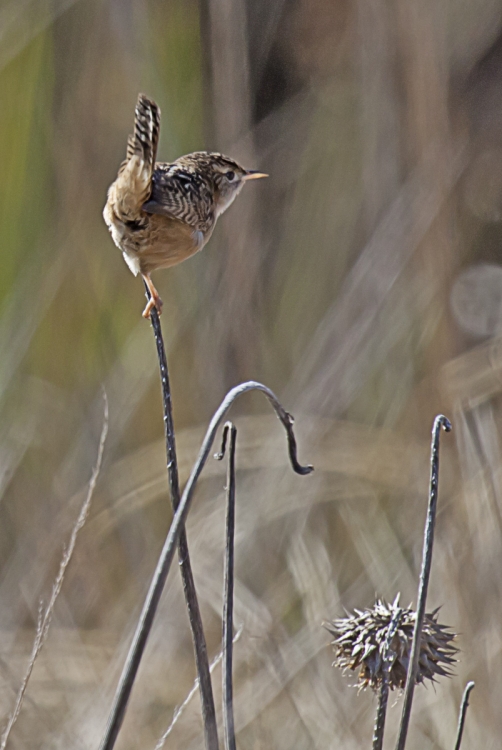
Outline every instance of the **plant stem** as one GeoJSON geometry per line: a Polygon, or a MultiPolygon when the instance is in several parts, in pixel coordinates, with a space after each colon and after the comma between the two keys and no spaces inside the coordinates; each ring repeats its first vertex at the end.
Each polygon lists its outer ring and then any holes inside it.
{"type": "Polygon", "coordinates": [[[389,677],[392,665],[392,657],[394,653],[391,649],[393,639],[404,611],[398,607],[396,602],[396,609],[389,624],[382,655],[383,663],[383,679],[381,684],[378,704],[375,722],[372,750],[382,750],[389,689],[389,677]]]}
{"type": "Polygon", "coordinates": [[[223,633],[222,637],[223,645],[222,684],[223,708],[223,721],[225,750],[236,750],[235,729],[233,707],[233,684],[232,679],[233,657],[233,603],[234,581],[234,548],[235,526],[235,454],[237,430],[231,422],[226,422],[224,429],[222,452],[216,457],[222,459],[224,455],[227,432],[230,432],[227,475],[227,485],[226,542],[224,580],[223,615],[223,633]]]}
{"type": "MultiPolygon", "coordinates": [[[[219,750],[216,715],[205,635],[190,560],[186,531],[184,528],[180,535],[178,552],[185,599],[187,607],[194,648],[196,665],[199,682],[206,750],[219,750]]],[[[178,470],[172,409],[172,401],[167,361],[159,314],[153,307],[150,317],[156,343],[162,388],[167,465],[173,513],[177,510],[180,500],[178,470]]]]}
{"type": "Polygon", "coordinates": [[[180,502],[173,519],[158,560],[129,651],[115,695],[109,719],[101,745],[99,750],[112,750],[124,718],[130,696],[169,570],[189,510],[196,485],[208,457],[218,429],[235,400],[244,393],[255,390],[263,392],[276,412],[287,433],[290,461],[295,472],[302,475],[309,474],[313,469],[311,465],[301,466],[297,459],[292,417],[282,406],[272,391],[265,386],[255,381],[248,381],[232,389],[226,396],[210,422],[196,462],[184,489],[180,502]]]}
{"type": "Polygon", "coordinates": [[[431,455],[431,467],[429,491],[429,500],[423,547],[422,566],[419,585],[417,611],[406,683],[402,714],[396,750],[404,750],[407,737],[420,654],[420,641],[424,618],[431,567],[438,494],[439,450],[439,439],[441,428],[448,432],[452,429],[451,423],[445,416],[439,415],[435,418],[432,432],[431,455]]]}
{"type": "Polygon", "coordinates": [[[475,686],[475,682],[471,681],[467,683],[463,696],[459,717],[457,733],[457,737],[455,746],[455,750],[460,750],[466,714],[469,703],[469,699],[470,693],[475,686]]]}

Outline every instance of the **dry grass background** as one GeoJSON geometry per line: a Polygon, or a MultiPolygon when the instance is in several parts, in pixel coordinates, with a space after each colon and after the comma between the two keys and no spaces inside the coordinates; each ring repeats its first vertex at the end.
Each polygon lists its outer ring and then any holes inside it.
{"type": "MultiPolygon", "coordinates": [[[[475,679],[463,748],[499,748],[502,731],[502,474],[501,470],[502,338],[502,171],[502,2],[498,0],[297,0],[294,4],[275,0],[5,0],[0,6],[0,346],[0,713],[7,719],[31,649],[40,598],[47,600],[62,550],[81,504],[96,455],[102,419],[101,383],[110,402],[109,437],[90,519],[82,534],[10,748],[97,748],[128,644],[170,517],[162,435],[161,404],[153,337],[142,317],[142,285],[129,274],[100,217],[106,190],[124,153],[138,90],[156,98],[163,111],[160,158],[169,159],[198,148],[219,148],[272,176],[266,183],[250,186],[224,218],[204,254],[156,279],[165,302],[163,321],[171,372],[182,481],[186,478],[208,419],[228,388],[243,379],[258,378],[274,389],[296,418],[300,460],[317,466],[309,478],[291,475],[280,427],[254,395],[238,406],[238,443],[236,623],[244,628],[235,650],[237,744],[244,749],[369,748],[375,699],[351,689],[335,670],[322,621],[401,591],[403,604],[415,599],[427,497],[429,433],[436,412],[448,414],[455,430],[443,438],[439,517],[429,602],[460,635],[461,658],[454,679],[416,692],[409,749],[453,748],[458,706],[466,680],[475,679]]],[[[191,643],[177,571],[172,571],[117,747],[153,748],[195,679],[191,643]]],[[[214,462],[204,475],[187,525],[211,657],[220,651],[224,466],[214,462]]],[[[166,742],[166,747],[201,748],[200,707],[196,696],[166,742]]],[[[399,705],[389,711],[389,746],[400,714],[399,705]]]]}

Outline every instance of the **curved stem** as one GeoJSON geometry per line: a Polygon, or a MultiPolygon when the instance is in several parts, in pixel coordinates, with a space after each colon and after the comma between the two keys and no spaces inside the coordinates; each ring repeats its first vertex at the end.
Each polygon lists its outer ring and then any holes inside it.
{"type": "Polygon", "coordinates": [[[439,453],[439,437],[442,428],[447,432],[451,431],[452,426],[449,420],[443,415],[439,415],[435,418],[432,432],[431,455],[431,467],[428,512],[424,534],[422,565],[420,577],[416,618],[413,634],[412,645],[406,683],[402,714],[396,750],[404,750],[410,718],[419,660],[421,635],[425,613],[426,602],[431,568],[438,493],[439,453]]]}
{"type": "Polygon", "coordinates": [[[463,696],[459,717],[455,750],[460,750],[466,714],[469,703],[469,699],[470,693],[475,686],[475,682],[471,681],[467,683],[463,696]]]}
{"type": "Polygon", "coordinates": [[[313,470],[313,466],[300,466],[296,456],[296,443],[293,431],[293,419],[284,409],[272,391],[265,386],[255,381],[249,381],[234,388],[229,392],[212,418],[197,459],[186,485],[163,546],[128,654],[115,696],[110,716],[100,750],[112,750],[122,723],[135,679],[153,622],[160,598],[190,506],[196,484],[208,457],[218,429],[234,401],[244,393],[255,390],[262,392],[270,402],[287,433],[290,459],[293,469],[300,474],[308,474],[313,470]]]}
{"type": "MultiPolygon", "coordinates": [[[[180,534],[178,554],[184,593],[192,636],[200,693],[206,750],[218,750],[219,746],[216,715],[204,629],[190,559],[186,532],[183,528],[180,534]]],[[[174,514],[180,503],[180,494],[174,425],[172,411],[172,401],[167,361],[159,314],[154,306],[149,314],[156,343],[162,388],[167,465],[171,500],[174,514]]],[[[150,298],[150,292],[145,282],[147,298],[150,298]]]]}

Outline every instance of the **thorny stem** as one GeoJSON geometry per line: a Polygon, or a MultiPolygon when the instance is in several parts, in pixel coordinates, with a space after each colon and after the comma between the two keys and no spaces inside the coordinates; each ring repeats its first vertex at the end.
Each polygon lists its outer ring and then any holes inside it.
{"type": "Polygon", "coordinates": [[[224,456],[228,432],[230,436],[226,485],[227,495],[226,534],[225,568],[224,573],[223,620],[223,632],[222,636],[223,648],[222,683],[223,715],[224,740],[225,750],[236,750],[235,729],[233,707],[233,684],[232,679],[233,657],[233,604],[234,582],[234,548],[235,526],[235,454],[237,430],[233,423],[227,422],[224,427],[221,452],[215,456],[220,461],[224,456]]]}
{"type": "Polygon", "coordinates": [[[403,612],[402,608],[397,607],[389,624],[384,645],[382,657],[383,659],[383,677],[380,689],[379,699],[375,721],[372,750],[382,750],[389,689],[389,677],[392,665],[392,661],[394,652],[391,649],[392,641],[400,623],[403,612]]]}
{"type": "Polygon", "coordinates": [[[271,390],[256,381],[249,381],[231,389],[212,418],[197,459],[186,485],[163,546],[136,629],[116,692],[108,724],[100,750],[111,750],[123,720],[134,682],[153,622],[163,588],[172,562],[175,550],[189,510],[196,484],[208,457],[218,429],[235,400],[248,391],[257,390],[265,394],[287,432],[290,460],[296,473],[307,474],[313,470],[312,466],[300,466],[296,456],[296,443],[293,431],[293,419],[284,409],[271,390]]]}
{"type": "Polygon", "coordinates": [[[475,686],[475,682],[471,681],[466,684],[463,696],[461,706],[458,723],[457,735],[455,747],[455,750],[460,750],[466,714],[469,702],[470,693],[475,686]]]}
{"type": "MultiPolygon", "coordinates": [[[[204,629],[190,560],[186,531],[184,528],[180,534],[178,551],[184,594],[188,612],[199,682],[205,740],[206,750],[218,750],[219,746],[216,715],[204,629]]],[[[178,470],[172,409],[172,402],[166,354],[158,310],[154,307],[151,311],[150,318],[156,343],[162,387],[167,466],[172,507],[174,513],[179,506],[180,496],[178,470]]],[[[145,284],[147,299],[151,294],[145,284]]]]}
{"type": "Polygon", "coordinates": [[[431,568],[438,492],[439,452],[440,432],[442,428],[447,432],[451,431],[452,426],[449,420],[443,415],[439,415],[435,418],[432,431],[431,454],[431,466],[428,510],[424,536],[422,563],[419,586],[416,619],[413,634],[412,645],[406,683],[402,714],[396,750],[404,750],[408,731],[419,660],[421,635],[425,613],[425,609],[431,568]]]}

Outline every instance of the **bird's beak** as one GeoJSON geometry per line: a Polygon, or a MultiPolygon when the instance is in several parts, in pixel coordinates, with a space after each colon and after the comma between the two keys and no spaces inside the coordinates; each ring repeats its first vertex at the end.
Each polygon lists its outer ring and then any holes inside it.
{"type": "Polygon", "coordinates": [[[245,181],[254,179],[258,179],[267,177],[270,175],[256,171],[251,171],[251,170],[246,172],[242,179],[245,181]]]}

